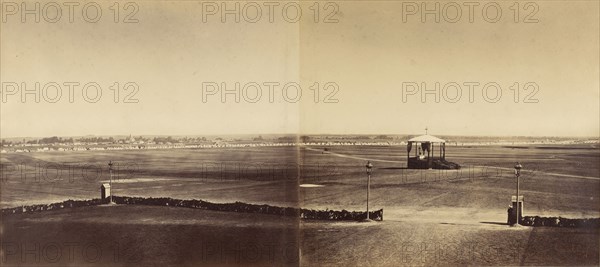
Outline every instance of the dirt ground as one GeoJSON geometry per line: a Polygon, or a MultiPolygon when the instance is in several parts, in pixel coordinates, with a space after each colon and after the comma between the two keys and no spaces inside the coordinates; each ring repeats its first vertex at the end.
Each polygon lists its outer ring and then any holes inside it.
{"type": "Polygon", "coordinates": [[[176,266],[231,266],[240,265],[263,266],[441,266],[466,265],[598,265],[598,229],[533,228],[529,227],[513,228],[494,222],[473,224],[386,220],[382,222],[354,222],[300,221],[290,218],[267,215],[205,211],[183,208],[135,206],[98,206],[31,214],[13,215],[3,218],[2,252],[3,266],[176,266]]]}

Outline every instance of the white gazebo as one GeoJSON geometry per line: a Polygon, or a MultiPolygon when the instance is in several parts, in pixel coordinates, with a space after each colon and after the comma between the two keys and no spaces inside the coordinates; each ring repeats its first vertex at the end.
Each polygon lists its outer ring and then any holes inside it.
{"type": "Polygon", "coordinates": [[[431,135],[427,134],[415,137],[408,140],[407,149],[407,167],[410,169],[430,169],[432,166],[432,161],[438,159],[445,160],[445,140],[436,137],[431,135]],[[438,151],[439,155],[436,158],[436,146],[438,151]],[[411,151],[414,151],[413,155],[411,155],[411,151]],[[413,143],[415,147],[413,148],[413,143]]]}

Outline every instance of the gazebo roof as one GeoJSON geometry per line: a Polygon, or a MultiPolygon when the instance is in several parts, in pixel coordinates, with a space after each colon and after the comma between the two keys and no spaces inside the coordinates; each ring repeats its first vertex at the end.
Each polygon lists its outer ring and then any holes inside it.
{"type": "Polygon", "coordinates": [[[434,136],[429,135],[425,134],[427,135],[423,135],[415,137],[414,137],[408,140],[408,142],[417,142],[424,143],[428,142],[433,143],[445,143],[445,140],[438,138],[434,136]]]}

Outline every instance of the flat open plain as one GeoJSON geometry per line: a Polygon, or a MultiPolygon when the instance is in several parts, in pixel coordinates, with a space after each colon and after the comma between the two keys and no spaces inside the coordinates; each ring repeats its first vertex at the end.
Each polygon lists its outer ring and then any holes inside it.
{"type": "Polygon", "coordinates": [[[364,165],[368,159],[375,165],[371,183],[370,209],[384,209],[384,221],[366,223],[350,222],[304,221],[267,215],[227,213],[168,207],[122,206],[100,206],[2,217],[3,266],[36,264],[57,265],[75,264],[100,265],[234,265],[238,264],[269,265],[391,266],[408,265],[599,265],[598,229],[574,229],[539,227],[510,228],[505,223],[510,196],[515,194],[515,180],[512,167],[517,160],[524,166],[520,193],[525,196],[525,215],[560,216],[573,218],[600,217],[600,149],[589,145],[531,145],[518,147],[485,146],[447,147],[447,159],[463,165],[461,171],[405,170],[406,150],[405,146],[336,146],[324,151],[322,147],[279,147],[161,150],[14,153],[1,154],[3,167],[0,205],[4,208],[77,199],[99,198],[99,185],[110,180],[106,164],[111,160],[120,167],[115,173],[113,187],[115,195],[201,199],[214,202],[242,202],[319,209],[364,210],[366,205],[366,177],[364,165]],[[75,252],[72,259],[66,256],[70,243],[77,243],[76,249],[89,252],[87,256],[75,252]],[[56,254],[52,242],[62,248],[61,256],[55,263],[56,254]],[[95,247],[104,253],[97,257],[95,247]]]}

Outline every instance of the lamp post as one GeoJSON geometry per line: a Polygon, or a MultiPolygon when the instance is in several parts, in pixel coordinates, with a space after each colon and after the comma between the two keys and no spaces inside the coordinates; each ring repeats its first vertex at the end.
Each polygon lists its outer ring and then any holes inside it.
{"type": "Polygon", "coordinates": [[[522,168],[522,166],[518,161],[515,166],[514,165],[516,180],[517,180],[516,185],[516,222],[515,226],[520,224],[519,219],[519,209],[520,211],[519,202],[519,192],[520,172],[522,168]]]}
{"type": "Polygon", "coordinates": [[[113,194],[112,189],[113,191],[112,184],[112,180],[113,176],[112,167],[113,166],[112,161],[109,161],[109,165],[108,163],[109,168],[110,178],[109,182],[110,190],[110,204],[113,204],[113,194]]]}
{"type": "Polygon", "coordinates": [[[366,172],[368,176],[367,187],[367,210],[366,208],[367,213],[366,220],[370,220],[369,211],[369,200],[370,186],[370,182],[373,165],[370,161],[368,161],[365,167],[366,168],[366,172]]]}

